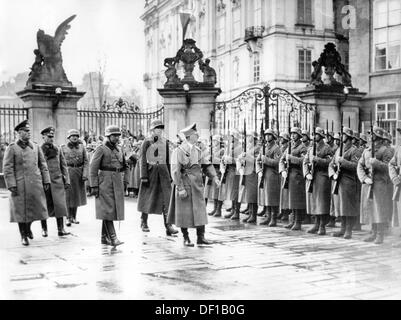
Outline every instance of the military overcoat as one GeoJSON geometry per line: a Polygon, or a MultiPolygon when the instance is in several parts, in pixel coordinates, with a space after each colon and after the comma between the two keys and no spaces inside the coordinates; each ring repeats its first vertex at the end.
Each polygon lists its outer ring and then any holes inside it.
{"type": "Polygon", "coordinates": [[[48,214],[47,210],[46,201],[43,185],[50,183],[50,177],[47,165],[41,148],[35,142],[30,142],[26,146],[22,141],[18,141],[9,145],[5,152],[3,163],[3,169],[6,186],[7,188],[16,187],[18,195],[14,196],[10,194],[10,222],[26,223],[38,220],[43,220],[48,218],[48,214]]]}
{"type": "Polygon", "coordinates": [[[337,160],[340,155],[340,149],[337,149],[332,161],[330,162],[328,171],[329,177],[333,177],[337,171],[338,166],[340,168],[338,180],[338,194],[332,194],[332,197],[334,205],[334,212],[332,215],[337,217],[352,216],[359,216],[360,212],[359,202],[360,196],[360,190],[358,186],[357,167],[358,162],[361,156],[361,150],[352,145],[348,146],[344,146],[343,156],[343,160],[340,165],[337,160]]]}
{"type": "MultiPolygon", "coordinates": [[[[330,212],[331,190],[331,185],[328,174],[328,166],[332,158],[332,149],[322,140],[316,145],[316,156],[313,163],[314,170],[313,168],[312,192],[307,194],[310,198],[310,211],[307,212],[312,215],[328,215],[330,212]]],[[[305,179],[307,174],[309,174],[312,163],[313,149],[313,143],[304,158],[303,165],[303,172],[305,179]]]]}
{"type": "Polygon", "coordinates": [[[261,162],[257,162],[257,171],[259,172],[258,179],[258,205],[265,206],[280,206],[280,175],[278,171],[278,166],[281,155],[281,151],[279,146],[273,141],[266,146],[266,151],[264,156],[261,155],[261,162]],[[263,188],[259,188],[262,178],[263,180],[263,188]],[[263,172],[261,169],[263,165],[263,172]]]}
{"type": "Polygon", "coordinates": [[[49,190],[45,192],[48,211],[49,216],[58,218],[62,217],[67,216],[67,209],[65,185],[70,184],[70,180],[66,162],[64,155],[61,148],[55,145],[45,143],[41,145],[44,156],[46,160],[50,176],[51,181],[51,185],[49,190]]]}
{"type": "Polygon", "coordinates": [[[90,174],[90,181],[91,187],[99,187],[99,197],[95,200],[96,210],[96,218],[100,220],[117,221],[124,220],[124,182],[128,184],[129,180],[128,173],[128,169],[122,152],[119,146],[113,146],[107,139],[103,144],[97,147],[92,157],[89,170],[90,174]],[[106,169],[113,169],[117,171],[104,170],[106,169]]]}
{"type": "MultiPolygon", "coordinates": [[[[299,139],[296,143],[292,142],[289,171],[289,184],[288,189],[289,205],[289,209],[306,209],[306,204],[305,181],[303,176],[302,167],[303,159],[307,151],[307,149],[299,139]]],[[[279,166],[279,171],[280,173],[285,170],[286,156],[288,152],[288,147],[287,149],[280,159],[279,166]]]]}
{"type": "Polygon", "coordinates": [[[67,165],[70,179],[71,187],[66,192],[66,199],[68,208],[83,206],[87,204],[87,200],[85,187],[85,183],[89,178],[89,162],[88,155],[86,149],[82,143],[74,144],[69,142],[66,144],[61,146],[67,165]]]}
{"type": "Polygon", "coordinates": [[[371,148],[365,150],[358,162],[357,170],[358,177],[362,184],[361,199],[361,205],[365,209],[361,213],[361,223],[385,223],[390,222],[392,211],[392,194],[393,188],[389,173],[388,164],[393,156],[393,150],[383,145],[376,146],[375,153],[376,162],[372,167],[369,160],[372,156],[371,148]],[[369,177],[369,170],[373,169],[373,183],[372,187],[373,195],[373,200],[367,200],[368,196],[367,192],[368,187],[364,182],[367,177],[369,177]],[[370,209],[369,201],[372,201],[370,209]]]}
{"type": "Polygon", "coordinates": [[[178,148],[174,149],[171,158],[171,172],[174,185],[171,197],[168,215],[168,223],[174,224],[178,227],[183,228],[192,228],[208,224],[206,209],[206,205],[203,196],[204,185],[202,178],[202,169],[209,178],[213,178],[216,174],[214,167],[210,162],[208,155],[203,152],[204,148],[194,145],[191,147],[187,141],[184,141],[178,148]],[[185,189],[187,196],[183,199],[178,195],[178,191],[185,189]]]}
{"type": "MultiPolygon", "coordinates": [[[[391,179],[393,183],[395,178],[400,176],[401,170],[400,172],[401,164],[401,147],[397,147],[397,149],[396,149],[393,157],[389,163],[389,173],[390,179],[391,179]]],[[[401,202],[399,201],[401,197],[400,197],[395,201],[393,203],[393,213],[392,226],[394,227],[398,227],[401,220],[401,202]]],[[[393,187],[395,192],[397,186],[395,184],[393,187]]],[[[399,184],[397,188],[401,188],[401,184],[399,184]]]]}
{"type": "Polygon", "coordinates": [[[230,201],[238,201],[240,173],[237,169],[236,163],[236,159],[240,154],[242,150],[238,140],[235,140],[234,145],[235,145],[233,153],[232,148],[232,141],[224,154],[222,161],[226,164],[221,163],[220,167],[221,177],[223,176],[224,171],[223,167],[225,166],[226,176],[225,182],[221,184],[219,192],[218,200],[223,201],[227,200],[230,201]]]}

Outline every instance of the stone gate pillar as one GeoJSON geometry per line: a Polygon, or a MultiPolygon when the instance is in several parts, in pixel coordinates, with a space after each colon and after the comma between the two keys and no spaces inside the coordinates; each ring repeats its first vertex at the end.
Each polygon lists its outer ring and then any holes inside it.
{"type": "Polygon", "coordinates": [[[159,93],[163,98],[164,102],[164,106],[165,132],[170,139],[175,140],[176,135],[180,130],[194,122],[197,122],[197,127],[201,137],[205,138],[209,136],[209,129],[211,112],[214,108],[216,98],[221,92],[220,88],[215,87],[216,81],[216,74],[214,69],[209,66],[210,59],[202,60],[203,54],[195,45],[195,41],[191,39],[186,39],[182,47],[177,53],[176,57],[164,59],[164,65],[168,68],[165,72],[167,80],[163,88],[158,89],[159,93]],[[203,74],[203,81],[200,82],[196,81],[192,73],[195,67],[196,62],[203,74]],[[178,78],[176,67],[180,61],[183,65],[185,75],[183,79],[178,78]]]}
{"type": "Polygon", "coordinates": [[[67,131],[72,128],[77,129],[77,102],[86,92],[78,92],[75,87],[63,87],[48,85],[42,85],[38,84],[16,93],[24,101],[25,105],[29,110],[28,116],[31,127],[31,132],[32,140],[39,143],[42,141],[40,131],[47,126],[52,126],[56,129],[55,138],[55,143],[59,145],[66,142],[67,131]]]}
{"type": "Polygon", "coordinates": [[[328,42],[318,60],[312,62],[314,69],[311,75],[311,82],[304,90],[295,93],[305,102],[316,104],[316,116],[317,125],[326,130],[326,126],[327,120],[329,125],[329,131],[331,131],[332,123],[334,132],[339,132],[341,129],[341,113],[343,113],[343,125],[351,128],[355,132],[359,131],[361,101],[365,93],[361,93],[358,89],[352,87],[351,76],[341,62],[341,58],[334,43],[328,42]]]}

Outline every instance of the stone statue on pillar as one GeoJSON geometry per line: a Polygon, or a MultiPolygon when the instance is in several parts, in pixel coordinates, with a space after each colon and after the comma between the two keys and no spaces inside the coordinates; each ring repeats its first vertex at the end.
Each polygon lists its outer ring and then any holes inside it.
{"type": "Polygon", "coordinates": [[[43,30],[39,29],[37,33],[37,39],[38,49],[34,49],[35,61],[32,66],[26,86],[31,88],[33,84],[37,83],[39,84],[65,86],[69,87],[73,85],[68,79],[63,68],[62,63],[61,46],[70,28],[70,23],[77,15],[73,15],[60,24],[55,33],[54,37],[46,34],[43,30]]]}
{"type": "Polygon", "coordinates": [[[334,87],[352,87],[351,76],[344,66],[341,62],[341,57],[336,48],[335,44],[330,42],[325,45],[325,47],[318,60],[312,62],[313,70],[311,75],[311,79],[310,84],[318,88],[323,86],[334,87]],[[341,82],[337,81],[334,77],[335,73],[342,78],[341,82]],[[324,75],[326,77],[321,77],[324,75]]]}
{"type": "Polygon", "coordinates": [[[199,60],[199,67],[200,69],[203,73],[203,81],[204,83],[213,84],[213,87],[217,82],[217,77],[215,69],[210,66],[210,59],[206,59],[204,63],[202,60],[203,59],[199,60]]]}

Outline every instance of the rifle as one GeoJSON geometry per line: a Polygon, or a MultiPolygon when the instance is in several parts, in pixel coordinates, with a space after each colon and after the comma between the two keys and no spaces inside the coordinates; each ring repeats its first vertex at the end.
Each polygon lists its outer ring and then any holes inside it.
{"type": "MultiPolygon", "coordinates": [[[[375,158],[375,153],[373,137],[373,127],[372,112],[370,112],[371,136],[371,158],[375,158]]],[[[373,199],[373,190],[372,185],[368,185],[368,189],[367,196],[368,194],[368,199],[373,199]]],[[[373,183],[373,174],[374,176],[373,168],[372,168],[368,171],[370,171],[370,175],[373,183]]]]}
{"type": "MultiPolygon", "coordinates": [[[[221,175],[221,184],[225,184],[226,183],[227,169],[227,163],[226,165],[225,161],[221,161],[220,167],[221,175]]],[[[227,137],[227,152],[229,149],[228,134],[227,137]]],[[[228,133],[230,129],[230,120],[228,120],[228,133]]],[[[232,143],[233,144],[232,148],[234,148],[234,138],[233,136],[232,143]]],[[[222,147],[222,143],[220,143],[220,147],[222,147]]]]}
{"type": "MultiPolygon", "coordinates": [[[[263,121],[261,121],[261,125],[260,132],[261,136],[262,152],[262,156],[265,156],[265,143],[264,134],[263,121]]],[[[259,188],[262,189],[264,188],[264,165],[262,161],[261,166],[261,179],[259,184],[259,188]]]]}
{"type": "MultiPolygon", "coordinates": [[[[401,190],[400,185],[398,185],[394,187],[394,190],[392,200],[398,202],[399,202],[400,198],[401,190]]],[[[397,175],[399,175],[399,168],[397,168],[397,175]]]]}
{"type": "MultiPolygon", "coordinates": [[[[289,181],[290,164],[289,161],[287,162],[285,162],[285,170],[287,174],[285,178],[282,183],[282,188],[284,189],[288,189],[289,181]]],[[[291,112],[289,112],[288,117],[288,132],[290,139],[288,146],[287,153],[290,154],[291,154],[291,128],[290,124],[291,116],[291,112]]]]}
{"type": "MultiPolygon", "coordinates": [[[[244,178],[246,163],[246,157],[245,160],[243,164],[241,164],[240,173],[241,175],[240,180],[240,185],[246,186],[245,185],[245,176],[244,178]]],[[[247,147],[247,142],[246,125],[246,121],[244,118],[244,137],[242,145],[243,153],[246,153],[247,147]]]]}
{"type": "MultiPolygon", "coordinates": [[[[334,184],[332,189],[332,193],[333,195],[337,195],[338,194],[340,175],[341,171],[340,173],[341,167],[340,169],[340,164],[337,164],[336,172],[334,178],[334,184]]],[[[343,111],[341,114],[341,126],[340,139],[339,156],[342,157],[343,155],[343,127],[344,129],[343,122],[343,111]]]]}
{"type": "Polygon", "coordinates": [[[212,127],[212,121],[210,121],[209,129],[210,143],[210,161],[212,165],[213,163],[213,144],[212,127]]]}
{"type": "MultiPolygon", "coordinates": [[[[306,187],[307,187],[307,191],[308,193],[312,193],[313,191],[313,186],[314,168],[314,163],[312,160],[312,162],[308,164],[309,170],[309,174],[313,175],[312,176],[312,180],[307,180],[306,187]]],[[[314,113],[314,131],[313,140],[314,138],[313,144],[313,148],[312,153],[314,157],[317,155],[317,144],[315,139],[316,137],[316,113],[314,113]]]]}

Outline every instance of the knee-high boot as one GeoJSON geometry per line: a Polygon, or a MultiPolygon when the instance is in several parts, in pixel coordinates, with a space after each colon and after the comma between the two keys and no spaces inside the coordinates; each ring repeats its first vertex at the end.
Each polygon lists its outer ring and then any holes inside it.
{"type": "Polygon", "coordinates": [[[217,202],[216,206],[216,210],[213,216],[214,217],[221,217],[222,215],[221,209],[222,209],[223,202],[222,201],[214,200],[217,202]]]}
{"type": "Polygon", "coordinates": [[[315,218],[315,222],[313,226],[312,228],[311,226],[311,228],[307,230],[307,234],[308,233],[314,234],[318,232],[320,224],[320,216],[316,216],[315,218]]]}
{"type": "Polygon", "coordinates": [[[319,229],[317,234],[320,235],[326,235],[326,226],[329,215],[327,214],[320,216],[320,222],[319,229]]]}
{"type": "Polygon", "coordinates": [[[269,225],[270,222],[272,217],[272,210],[271,208],[273,207],[268,206],[264,206],[264,209],[266,213],[266,219],[259,223],[259,225],[269,225]]]}
{"type": "Polygon", "coordinates": [[[183,235],[184,241],[184,246],[190,247],[194,247],[194,245],[190,240],[188,232],[188,229],[186,228],[181,228],[181,231],[183,235]]]}
{"type": "Polygon", "coordinates": [[[104,220],[107,234],[110,239],[111,244],[114,248],[115,247],[124,243],[125,242],[121,242],[117,237],[113,221],[104,220]]]}
{"type": "Polygon", "coordinates": [[[79,221],[78,222],[76,218],[77,216],[77,209],[79,208],[75,207],[73,209],[72,215],[73,213],[72,222],[72,223],[77,224],[81,223],[79,221]]]}
{"type": "Polygon", "coordinates": [[[375,240],[377,236],[377,224],[373,223],[372,226],[372,231],[371,229],[372,233],[369,236],[364,238],[363,241],[367,242],[371,242],[375,240]]]}
{"type": "MultiPolygon", "coordinates": [[[[335,237],[340,237],[344,236],[346,228],[346,217],[344,216],[339,218],[341,218],[341,227],[340,231],[336,232],[335,231],[332,235],[335,237]]],[[[335,221],[335,216],[334,219],[335,221]]]]}
{"type": "Polygon", "coordinates": [[[351,239],[352,237],[352,230],[354,225],[355,219],[355,217],[351,216],[346,216],[345,219],[345,228],[344,239],[351,239]]]}
{"type": "Polygon", "coordinates": [[[240,218],[240,208],[241,204],[237,202],[233,202],[235,203],[234,212],[234,214],[232,215],[230,219],[233,220],[239,220],[240,218]]]}
{"type": "Polygon", "coordinates": [[[25,223],[27,237],[32,240],[33,238],[34,240],[34,238],[33,234],[31,230],[31,226],[32,222],[27,222],[29,223],[25,223]]]}
{"type": "Polygon", "coordinates": [[[48,235],[47,220],[41,220],[42,234],[43,237],[47,237],[48,235]]]}
{"type": "Polygon", "coordinates": [[[174,228],[171,224],[168,223],[167,218],[168,213],[166,209],[164,207],[163,210],[163,214],[162,212],[164,223],[164,224],[166,231],[166,235],[169,236],[176,237],[176,235],[179,231],[175,229],[174,228]]]}
{"type": "Polygon", "coordinates": [[[21,241],[22,245],[27,246],[29,245],[29,243],[26,231],[26,223],[18,223],[18,225],[21,237],[21,241]]]}
{"type": "Polygon", "coordinates": [[[196,228],[197,230],[197,245],[209,245],[213,243],[213,242],[206,239],[205,238],[204,236],[205,232],[205,227],[204,225],[196,228]]]}
{"type": "Polygon", "coordinates": [[[286,227],[284,228],[290,229],[294,226],[295,222],[295,215],[294,210],[288,209],[289,214],[289,218],[288,219],[289,223],[283,227],[286,227]]]}
{"type": "Polygon", "coordinates": [[[105,221],[103,219],[102,221],[101,238],[101,244],[110,245],[111,245],[111,242],[106,231],[105,221]]]}
{"type": "Polygon", "coordinates": [[[276,227],[277,225],[277,219],[279,208],[278,206],[273,206],[275,207],[270,207],[271,213],[271,220],[268,226],[271,227],[276,227]]]}
{"type": "Polygon", "coordinates": [[[217,209],[218,204],[218,200],[216,198],[214,201],[214,207],[212,211],[208,213],[209,216],[213,216],[215,213],[217,209]]]}
{"type": "Polygon", "coordinates": [[[58,236],[63,236],[70,235],[70,233],[65,231],[64,228],[64,224],[63,217],[59,217],[61,218],[56,218],[56,220],[58,231],[58,236]]]}
{"type": "Polygon", "coordinates": [[[249,211],[250,215],[248,219],[244,222],[249,223],[257,223],[257,205],[256,203],[253,203],[249,204],[249,211]]]}
{"type": "Polygon", "coordinates": [[[304,211],[301,209],[295,209],[294,211],[295,219],[295,223],[291,229],[291,230],[295,231],[299,231],[302,230],[301,226],[302,228],[303,215],[304,215],[302,211],[304,211]]]}
{"type": "Polygon", "coordinates": [[[147,223],[148,219],[148,214],[146,213],[142,213],[141,216],[141,228],[143,232],[149,232],[150,230],[147,223]]]}
{"type": "Polygon", "coordinates": [[[384,240],[385,224],[386,223],[377,223],[376,226],[377,233],[376,238],[374,241],[375,244],[382,244],[384,240]]]}
{"type": "Polygon", "coordinates": [[[69,207],[67,211],[66,226],[69,227],[70,227],[72,222],[73,216],[73,209],[75,208],[69,207]]]}

